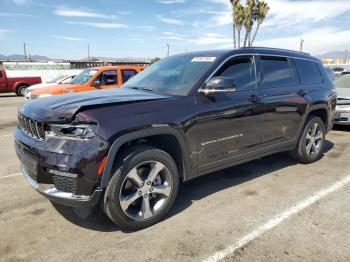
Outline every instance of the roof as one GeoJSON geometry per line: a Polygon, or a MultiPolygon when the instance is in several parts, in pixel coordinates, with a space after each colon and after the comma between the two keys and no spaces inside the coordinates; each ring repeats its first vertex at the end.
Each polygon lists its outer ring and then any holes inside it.
{"type": "MultiPolygon", "coordinates": [[[[202,56],[223,56],[225,57],[233,55],[242,53],[247,54],[257,54],[272,55],[289,56],[299,58],[309,59],[317,61],[321,61],[318,58],[314,57],[307,53],[290,50],[284,49],[275,48],[261,47],[244,47],[242,48],[237,49],[221,50],[216,50],[202,51],[187,53],[187,55],[202,56]]],[[[184,55],[186,54],[182,54],[180,55],[184,55]]]]}

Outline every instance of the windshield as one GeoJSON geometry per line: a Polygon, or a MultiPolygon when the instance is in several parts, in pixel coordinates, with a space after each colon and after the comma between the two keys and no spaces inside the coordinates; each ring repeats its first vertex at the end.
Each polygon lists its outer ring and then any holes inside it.
{"type": "Polygon", "coordinates": [[[202,56],[185,55],[181,56],[176,56],[163,59],[157,62],[146,69],[129,80],[123,87],[129,88],[140,89],[151,91],[158,93],[173,95],[179,95],[183,96],[186,95],[203,74],[206,72],[213,63],[216,57],[202,56]]]}
{"type": "Polygon", "coordinates": [[[337,88],[349,88],[350,90],[350,75],[346,75],[339,77],[335,82],[336,89],[337,88]]]}
{"type": "Polygon", "coordinates": [[[57,77],[49,81],[48,83],[58,83],[67,77],[68,76],[60,76],[58,77],[57,77]]]}
{"type": "Polygon", "coordinates": [[[92,69],[88,69],[83,71],[82,72],[73,78],[70,84],[74,84],[72,85],[79,84],[84,84],[90,80],[98,71],[99,70],[92,69]]]}

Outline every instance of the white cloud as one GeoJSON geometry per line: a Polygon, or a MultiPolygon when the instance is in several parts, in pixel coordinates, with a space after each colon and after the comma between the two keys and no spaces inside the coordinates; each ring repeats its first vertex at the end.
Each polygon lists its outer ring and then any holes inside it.
{"type": "Polygon", "coordinates": [[[340,15],[350,10],[350,0],[334,0],[330,1],[318,0],[310,1],[306,0],[300,1],[278,0],[266,0],[270,6],[270,12],[268,17],[263,25],[264,27],[283,28],[289,28],[292,26],[300,25],[302,26],[309,25],[313,23],[327,20],[338,17],[340,15]]]}
{"type": "MultiPolygon", "coordinates": [[[[322,0],[301,0],[297,1],[285,0],[266,0],[270,7],[269,15],[263,25],[265,27],[272,27],[275,29],[293,29],[292,26],[310,26],[314,23],[335,18],[344,13],[350,11],[350,0],[334,0],[330,1],[322,0]]],[[[227,0],[207,0],[207,1],[224,5],[225,8],[221,14],[213,16],[209,24],[213,24],[213,26],[218,26],[227,25],[232,23],[231,10],[230,2],[227,0]]]]}
{"type": "Polygon", "coordinates": [[[159,0],[156,2],[164,4],[175,4],[184,3],[187,1],[183,0],[159,0]]]}
{"type": "Polygon", "coordinates": [[[233,42],[232,38],[225,37],[225,36],[220,34],[214,33],[204,33],[202,36],[196,39],[192,39],[191,42],[198,45],[207,45],[228,44],[233,42]]]}
{"type": "Polygon", "coordinates": [[[350,30],[344,30],[342,31],[338,29],[330,27],[315,29],[306,33],[304,33],[288,37],[271,39],[268,40],[258,41],[253,45],[257,46],[261,46],[281,48],[282,47],[287,49],[298,50],[299,48],[301,38],[304,40],[304,51],[316,55],[323,54],[330,51],[339,50],[344,50],[350,47],[350,30]]]}
{"type": "Polygon", "coordinates": [[[183,21],[176,19],[172,18],[168,18],[161,15],[158,15],[157,17],[161,22],[169,24],[182,26],[184,24],[183,21]]]}
{"type": "Polygon", "coordinates": [[[155,30],[156,28],[155,26],[149,25],[145,25],[143,26],[135,26],[138,28],[146,32],[151,32],[155,30]]]}
{"type": "Polygon", "coordinates": [[[32,15],[31,14],[17,13],[0,13],[0,18],[1,16],[4,17],[32,17],[32,15]]]}
{"type": "Polygon", "coordinates": [[[75,37],[61,36],[53,35],[54,38],[65,40],[72,41],[82,41],[85,39],[81,38],[75,37]]]}
{"type": "Polygon", "coordinates": [[[88,22],[70,21],[65,21],[66,24],[69,24],[82,25],[96,28],[111,29],[119,29],[119,28],[123,29],[128,28],[128,26],[124,24],[116,23],[108,23],[92,22],[88,22]]]}
{"type": "Polygon", "coordinates": [[[119,18],[115,15],[108,15],[100,13],[93,11],[87,11],[74,9],[66,7],[61,7],[57,6],[54,11],[54,14],[65,17],[76,17],[95,18],[110,19],[114,19],[119,18]]]}
{"type": "Polygon", "coordinates": [[[31,0],[12,0],[14,4],[15,3],[16,5],[20,5],[19,6],[28,4],[30,1],[31,0]]]}

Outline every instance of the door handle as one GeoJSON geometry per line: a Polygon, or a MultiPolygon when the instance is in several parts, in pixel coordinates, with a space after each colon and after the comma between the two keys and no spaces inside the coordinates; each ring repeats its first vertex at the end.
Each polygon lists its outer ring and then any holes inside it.
{"type": "Polygon", "coordinates": [[[307,93],[307,91],[301,90],[300,89],[297,93],[299,96],[304,97],[307,93]]]}
{"type": "Polygon", "coordinates": [[[262,98],[261,96],[253,95],[251,95],[248,99],[250,102],[255,103],[259,102],[262,98]]]}

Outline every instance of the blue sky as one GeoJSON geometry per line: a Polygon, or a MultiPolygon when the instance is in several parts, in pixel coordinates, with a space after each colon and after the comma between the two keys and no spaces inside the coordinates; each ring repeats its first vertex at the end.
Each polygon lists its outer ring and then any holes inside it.
{"type": "MultiPolygon", "coordinates": [[[[170,45],[170,54],[192,51],[209,49],[232,48],[232,30],[229,0],[136,0],[132,1],[112,0],[70,0],[0,0],[0,54],[6,54],[23,53],[23,44],[25,40],[29,53],[44,55],[52,58],[79,59],[87,56],[87,43],[90,43],[91,56],[126,57],[164,57],[166,53],[166,43],[170,45]]],[[[350,49],[350,0],[266,0],[271,8],[269,15],[256,40],[256,45],[263,46],[280,47],[298,50],[300,38],[305,40],[305,51],[315,54],[321,54],[329,51],[350,49]]]]}

